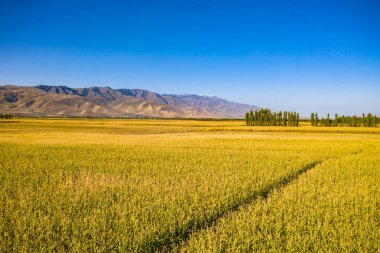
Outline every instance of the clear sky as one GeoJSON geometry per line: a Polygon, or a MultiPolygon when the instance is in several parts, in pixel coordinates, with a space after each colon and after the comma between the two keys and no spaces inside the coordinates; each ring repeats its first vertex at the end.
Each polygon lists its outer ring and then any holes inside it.
{"type": "Polygon", "coordinates": [[[237,102],[242,102],[278,110],[295,110],[306,116],[313,111],[321,114],[330,113],[358,114],[362,112],[372,112],[380,115],[380,0],[308,1],[235,0],[227,1],[217,0],[197,1],[193,0],[163,1],[77,1],[37,1],[0,0],[0,84],[35,85],[41,84],[64,85],[73,87],[108,86],[115,88],[142,88],[161,93],[187,93],[216,95],[237,102]]]}

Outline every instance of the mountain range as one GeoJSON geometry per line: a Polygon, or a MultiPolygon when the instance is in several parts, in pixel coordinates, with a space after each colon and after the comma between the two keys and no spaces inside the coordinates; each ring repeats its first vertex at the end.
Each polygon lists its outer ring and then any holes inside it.
{"type": "Polygon", "coordinates": [[[65,86],[52,86],[48,85],[26,86],[5,85],[0,87],[0,113],[10,113],[16,116],[35,117],[90,117],[123,118],[146,117],[171,118],[242,118],[247,111],[251,109],[257,109],[257,106],[232,102],[226,100],[215,96],[196,95],[190,94],[183,95],[165,94],[159,94],[154,92],[141,89],[113,89],[109,87],[72,88],[65,86]]]}

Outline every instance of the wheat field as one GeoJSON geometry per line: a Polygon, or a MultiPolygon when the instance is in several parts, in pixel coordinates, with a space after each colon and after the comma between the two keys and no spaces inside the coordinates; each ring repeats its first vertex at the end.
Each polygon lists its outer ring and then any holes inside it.
{"type": "Polygon", "coordinates": [[[0,122],[0,252],[246,252],[269,251],[378,252],[380,248],[380,128],[321,127],[313,128],[304,123],[299,127],[247,127],[243,121],[160,120],[62,119],[16,119],[0,122]]]}

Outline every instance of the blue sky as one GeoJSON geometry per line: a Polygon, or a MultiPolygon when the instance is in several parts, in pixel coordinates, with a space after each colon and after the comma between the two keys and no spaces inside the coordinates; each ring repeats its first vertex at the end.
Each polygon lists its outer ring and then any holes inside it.
{"type": "Polygon", "coordinates": [[[356,114],[368,112],[380,113],[380,2],[364,0],[358,1],[240,1],[95,1],[34,1],[0,0],[0,84],[35,85],[41,84],[66,85],[74,87],[105,86],[116,88],[142,88],[162,93],[180,93],[213,94],[233,101],[247,103],[278,110],[296,110],[307,116],[310,112],[356,114]]]}

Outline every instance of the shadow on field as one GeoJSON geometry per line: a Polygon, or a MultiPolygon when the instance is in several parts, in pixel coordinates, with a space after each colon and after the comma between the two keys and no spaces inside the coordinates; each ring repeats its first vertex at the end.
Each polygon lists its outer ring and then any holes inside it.
{"type": "Polygon", "coordinates": [[[164,252],[169,251],[180,244],[185,243],[190,238],[191,234],[200,230],[213,226],[222,218],[231,212],[236,211],[243,206],[251,203],[260,198],[266,199],[272,191],[281,189],[294,181],[300,176],[321,163],[322,161],[318,160],[308,164],[299,170],[292,173],[259,190],[253,192],[245,198],[238,199],[216,210],[214,214],[201,220],[191,220],[183,226],[179,227],[174,231],[169,231],[166,233],[156,234],[145,240],[138,248],[140,252],[153,252],[162,251],[164,252]]]}

